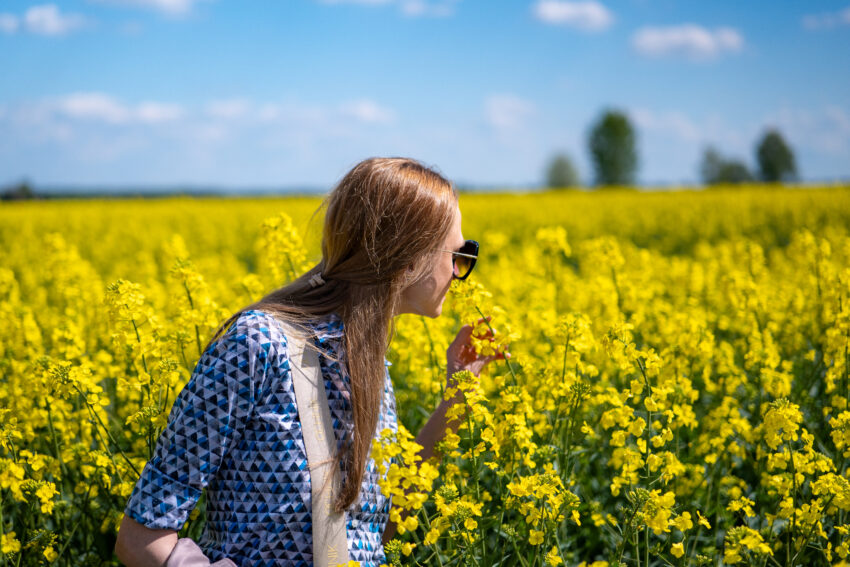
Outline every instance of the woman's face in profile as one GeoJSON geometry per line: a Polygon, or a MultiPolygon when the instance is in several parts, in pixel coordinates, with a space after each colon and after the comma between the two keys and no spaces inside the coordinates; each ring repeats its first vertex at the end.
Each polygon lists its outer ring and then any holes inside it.
{"type": "Polygon", "coordinates": [[[451,251],[457,251],[465,244],[461,229],[461,212],[457,208],[453,224],[445,240],[440,248],[444,251],[438,252],[431,257],[432,261],[431,267],[424,277],[403,290],[400,305],[396,314],[407,313],[416,314],[434,318],[438,317],[442,311],[442,305],[452,281],[454,268],[451,251]]]}

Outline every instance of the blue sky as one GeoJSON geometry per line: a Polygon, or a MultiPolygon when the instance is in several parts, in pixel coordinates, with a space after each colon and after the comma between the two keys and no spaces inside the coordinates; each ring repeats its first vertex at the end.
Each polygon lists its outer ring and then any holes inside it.
{"type": "Polygon", "coordinates": [[[817,1],[557,0],[241,0],[56,0],[52,3],[4,0],[0,9],[0,186],[27,178],[37,186],[171,186],[177,184],[229,187],[330,186],[358,160],[374,155],[407,155],[436,166],[460,185],[532,187],[541,183],[547,161],[559,150],[572,156],[584,180],[593,177],[585,145],[588,129],[606,107],[626,111],[638,131],[639,182],[651,185],[697,182],[699,159],[706,144],[754,166],[754,145],[767,127],[778,127],[794,149],[802,177],[815,182],[850,178],[850,2],[817,1]]]}

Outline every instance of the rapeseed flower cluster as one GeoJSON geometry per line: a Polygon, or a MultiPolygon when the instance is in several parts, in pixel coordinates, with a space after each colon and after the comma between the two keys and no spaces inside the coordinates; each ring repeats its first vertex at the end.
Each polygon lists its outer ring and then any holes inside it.
{"type": "MultiPolygon", "coordinates": [[[[850,554],[850,192],[845,188],[794,190],[767,187],[752,190],[648,194],[620,192],[485,196],[463,195],[464,231],[482,243],[474,276],[453,284],[440,319],[400,316],[389,352],[401,426],[397,434],[382,431],[372,447],[384,494],[392,497],[397,536],[386,548],[388,565],[640,566],[729,564],[847,566],[850,554]],[[473,326],[473,346],[480,355],[511,353],[476,376],[466,371],[447,377],[445,350],[462,324],[473,326]],[[412,435],[444,400],[451,400],[450,429],[426,461],[412,435]]],[[[239,201],[172,199],[146,202],[19,203],[0,208],[0,394],[0,560],[12,565],[118,565],[111,552],[126,500],[209,336],[226,317],[316,263],[319,235],[303,232],[318,199],[239,201]]],[[[198,538],[205,514],[200,504],[180,535],[198,538]]]]}

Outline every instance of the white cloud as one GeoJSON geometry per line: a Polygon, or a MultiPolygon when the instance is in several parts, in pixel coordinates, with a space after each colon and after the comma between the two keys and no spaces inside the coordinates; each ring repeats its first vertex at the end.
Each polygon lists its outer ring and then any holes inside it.
{"type": "Polygon", "coordinates": [[[347,124],[389,124],[395,121],[396,117],[395,111],[372,100],[364,99],[345,101],[332,106],[325,106],[299,102],[255,104],[245,99],[236,98],[211,101],[204,105],[203,112],[206,116],[242,125],[267,123],[304,124],[325,127],[336,124],[343,126],[347,124]]]}
{"type": "Polygon", "coordinates": [[[109,94],[96,93],[75,93],[61,97],[47,104],[48,109],[64,116],[75,119],[98,121],[113,124],[143,123],[152,124],[177,120],[183,116],[183,110],[179,105],[167,103],[153,102],[143,102],[134,106],[123,104],[109,94]]]}
{"type": "Polygon", "coordinates": [[[58,36],[66,34],[83,26],[86,22],[85,18],[76,14],[61,14],[59,8],[54,4],[48,4],[30,7],[23,16],[23,23],[27,30],[34,34],[50,36],[58,36]]]}
{"type": "Polygon", "coordinates": [[[137,121],[150,124],[175,121],[183,117],[184,112],[180,105],[168,103],[150,102],[141,102],[131,113],[137,121]]]}
{"type": "Polygon", "coordinates": [[[388,108],[381,106],[373,101],[364,99],[343,104],[339,108],[342,115],[350,117],[362,123],[383,124],[392,123],[395,119],[395,112],[388,108]]]}
{"type": "Polygon", "coordinates": [[[790,145],[795,148],[810,148],[824,153],[838,156],[850,153],[850,110],[836,105],[829,105],[819,109],[813,110],[785,107],[767,117],[765,121],[766,125],[777,127],[783,134],[790,145]]]}
{"type": "Polygon", "coordinates": [[[660,27],[646,27],[637,31],[632,38],[633,47],[641,54],[654,57],[682,55],[692,59],[711,59],[723,53],[740,51],[744,44],[744,39],[737,30],[727,27],[722,27],[711,30],[695,24],[684,24],[676,26],[660,27]]]}
{"type": "Polygon", "coordinates": [[[185,15],[191,12],[196,4],[204,0],[93,0],[100,3],[119,5],[132,6],[150,9],[172,16],[180,16],[185,15]]]}
{"type": "Polygon", "coordinates": [[[158,101],[143,101],[136,103],[127,103],[112,95],[100,92],[77,92],[51,98],[0,107],[0,119],[23,125],[36,124],[44,130],[84,129],[89,126],[106,125],[118,130],[132,126],[153,126],[163,124],[177,124],[199,134],[202,141],[217,141],[225,139],[228,133],[250,129],[271,127],[303,132],[320,131],[329,137],[339,136],[348,137],[365,132],[364,127],[393,124],[398,114],[392,109],[373,100],[365,99],[343,101],[330,106],[299,102],[255,104],[246,99],[213,100],[193,107],[184,107],[178,104],[158,101]]]}
{"type": "Polygon", "coordinates": [[[416,17],[447,17],[453,15],[455,10],[455,5],[461,0],[318,0],[319,3],[332,5],[345,4],[372,6],[396,5],[405,16],[416,17]]]}
{"type": "Polygon", "coordinates": [[[802,22],[804,28],[811,30],[829,29],[850,24],[850,6],[842,10],[835,12],[815,14],[810,14],[803,17],[802,22]]]}
{"type": "Polygon", "coordinates": [[[402,0],[401,5],[402,12],[407,16],[416,17],[448,17],[454,14],[456,1],[458,0],[445,0],[441,2],[429,2],[422,0],[402,0]]]}
{"type": "Polygon", "coordinates": [[[587,31],[600,31],[608,28],[613,22],[613,15],[604,5],[594,0],[582,1],[548,0],[540,0],[533,6],[533,12],[536,18],[548,24],[563,25],[574,27],[587,31]]]}
{"type": "Polygon", "coordinates": [[[44,101],[27,101],[14,104],[9,104],[0,119],[0,128],[7,129],[12,133],[12,138],[20,142],[34,141],[40,143],[55,141],[63,142],[69,140],[71,133],[71,128],[64,122],[56,119],[56,114],[51,108],[55,107],[55,103],[44,101]]]}
{"type": "Polygon", "coordinates": [[[20,26],[19,19],[15,15],[6,13],[2,13],[0,16],[0,33],[12,34],[16,32],[20,26]]]}
{"type": "Polygon", "coordinates": [[[487,98],[485,102],[485,113],[486,119],[489,125],[498,130],[508,130],[520,128],[525,125],[526,121],[535,114],[535,108],[533,104],[519,97],[509,94],[497,94],[487,98]]]}
{"type": "Polygon", "coordinates": [[[207,114],[215,118],[228,119],[234,119],[243,117],[248,113],[251,107],[249,102],[243,99],[231,99],[214,101],[207,104],[206,110],[207,114]]]}
{"type": "Polygon", "coordinates": [[[276,105],[271,103],[267,103],[258,108],[257,115],[261,122],[266,122],[273,121],[279,118],[281,113],[279,107],[276,105]]]}
{"type": "Polygon", "coordinates": [[[115,124],[126,122],[129,117],[129,110],[110,96],[100,93],[75,93],[61,98],[56,102],[55,109],[66,116],[81,119],[91,119],[115,124]]]}
{"type": "Polygon", "coordinates": [[[327,4],[351,4],[372,5],[376,5],[389,4],[394,2],[394,0],[319,0],[320,3],[327,4]]]}
{"type": "Polygon", "coordinates": [[[221,142],[227,139],[228,134],[225,128],[219,125],[211,124],[202,124],[192,130],[192,131],[198,142],[215,144],[221,142]]]}
{"type": "Polygon", "coordinates": [[[0,144],[0,163],[13,164],[23,172],[36,170],[43,179],[52,177],[62,183],[98,175],[127,182],[145,182],[156,179],[166,182],[188,178],[244,183],[254,180],[292,179],[293,172],[314,161],[317,168],[327,168],[327,151],[336,151],[338,162],[347,162],[354,156],[399,152],[399,142],[409,141],[412,136],[403,137],[395,124],[397,112],[376,99],[340,99],[327,103],[301,100],[269,101],[244,98],[202,100],[184,106],[165,101],[129,99],[105,92],[71,92],[51,97],[5,104],[0,100],[0,128],[14,144],[0,144]],[[210,108],[220,117],[210,117],[210,108]],[[283,163],[279,159],[282,154],[287,156],[283,163]]]}

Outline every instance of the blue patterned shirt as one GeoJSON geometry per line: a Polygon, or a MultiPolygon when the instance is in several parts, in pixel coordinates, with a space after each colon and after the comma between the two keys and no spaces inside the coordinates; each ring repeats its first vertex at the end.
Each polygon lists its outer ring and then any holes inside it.
{"type": "MultiPolygon", "coordinates": [[[[207,520],[199,545],[213,562],[227,556],[239,566],[312,566],[311,483],[289,364],[286,338],[276,318],[260,311],[246,311],[203,353],[187,385],[177,397],[152,459],[146,464],[124,512],[148,528],[180,530],[205,488],[207,520]]],[[[375,567],[385,562],[381,538],[389,515],[390,501],[381,494],[374,461],[370,458],[363,478],[359,500],[345,513],[350,559],[375,567]]],[[[314,323],[316,346],[330,356],[318,355],[338,446],[353,432],[347,369],[331,359],[345,360],[342,319],[333,314],[314,323]]],[[[395,400],[390,376],[387,371],[378,432],[387,427],[397,431],[395,400]]]]}

